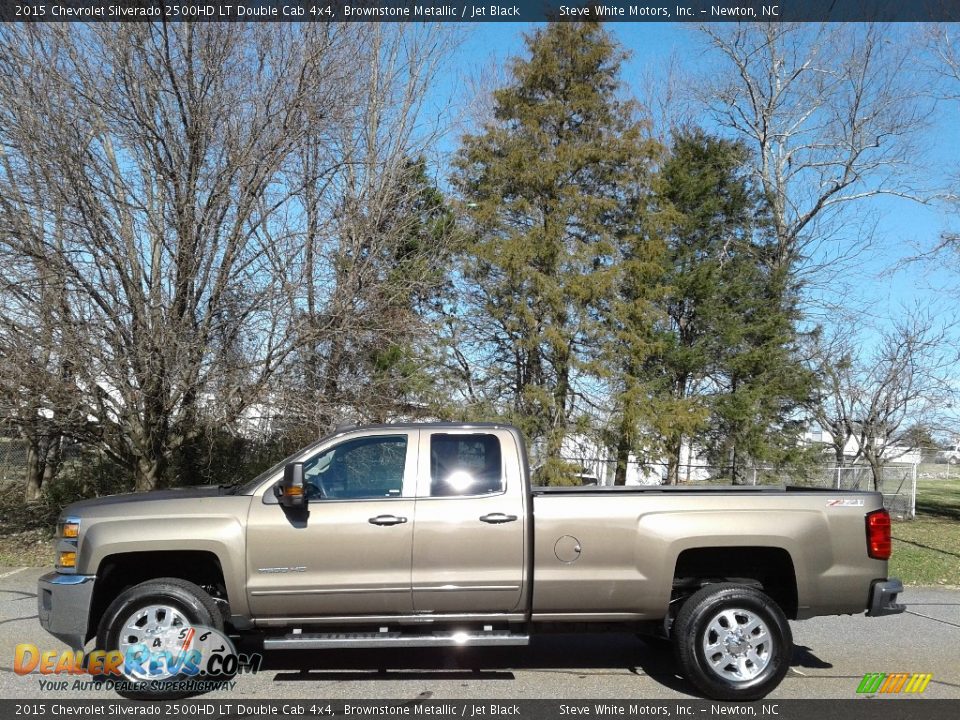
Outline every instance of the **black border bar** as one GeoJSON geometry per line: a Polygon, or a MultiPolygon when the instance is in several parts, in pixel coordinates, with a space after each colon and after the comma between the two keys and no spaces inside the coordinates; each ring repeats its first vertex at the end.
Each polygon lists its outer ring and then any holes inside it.
{"type": "MultiPolygon", "coordinates": [[[[529,720],[587,717],[591,720],[630,719],[698,718],[704,720],[731,715],[784,720],[953,720],[960,715],[960,700],[930,700],[914,697],[899,700],[879,696],[834,700],[771,699],[742,704],[685,698],[618,700],[602,699],[545,700],[513,699],[346,700],[314,699],[260,700],[240,696],[224,698],[200,696],[174,702],[133,702],[120,699],[88,701],[60,699],[56,694],[30,700],[0,700],[0,717],[45,720],[71,718],[159,717],[175,720],[253,718],[426,718],[434,720],[502,720],[507,718],[529,720]]],[[[851,696],[856,690],[851,683],[851,696]]]]}
{"type": "Polygon", "coordinates": [[[490,2],[483,0],[31,0],[0,0],[0,20],[35,22],[223,21],[406,22],[503,22],[576,21],[590,18],[613,22],[791,22],[796,21],[865,22],[960,22],[960,0],[609,0],[605,2],[587,2],[583,0],[515,0],[504,2],[490,2]]]}

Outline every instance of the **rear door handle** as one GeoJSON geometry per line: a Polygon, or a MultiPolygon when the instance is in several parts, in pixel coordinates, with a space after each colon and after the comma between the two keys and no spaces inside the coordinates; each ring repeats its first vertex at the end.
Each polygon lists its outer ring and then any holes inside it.
{"type": "Polygon", "coordinates": [[[510,515],[502,513],[491,513],[478,518],[483,522],[491,524],[501,524],[515,521],[518,519],[516,515],[510,515]]]}
{"type": "Polygon", "coordinates": [[[375,525],[386,526],[390,526],[407,523],[407,518],[393,515],[381,515],[369,518],[368,522],[375,525]]]}

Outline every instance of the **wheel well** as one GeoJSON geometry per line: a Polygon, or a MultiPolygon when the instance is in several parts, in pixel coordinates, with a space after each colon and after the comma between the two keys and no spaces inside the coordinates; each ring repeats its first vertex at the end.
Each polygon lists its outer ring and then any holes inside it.
{"type": "Polygon", "coordinates": [[[148,551],[116,554],[105,557],[98,569],[91,606],[86,640],[95,636],[102,615],[117,596],[128,588],[154,578],[173,577],[190,581],[205,589],[220,606],[225,605],[227,598],[223,573],[219,560],[214,553],[206,551],[148,551]]]}
{"type": "Polygon", "coordinates": [[[795,569],[790,553],[783,548],[760,546],[695,548],[684,551],[678,556],[674,574],[671,607],[680,606],[680,601],[705,585],[715,582],[733,582],[757,587],[771,597],[780,607],[788,618],[796,620],[798,600],[795,569]]]}

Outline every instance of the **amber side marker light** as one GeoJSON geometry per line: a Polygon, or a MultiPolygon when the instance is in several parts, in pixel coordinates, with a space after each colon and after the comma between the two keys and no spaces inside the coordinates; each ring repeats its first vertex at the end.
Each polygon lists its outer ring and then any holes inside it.
{"type": "Polygon", "coordinates": [[[72,551],[61,551],[58,556],[57,566],[65,568],[74,568],[76,565],[76,552],[72,551]]]}
{"type": "Polygon", "coordinates": [[[885,560],[889,559],[892,551],[891,524],[889,513],[884,509],[869,512],[866,516],[866,530],[868,554],[870,558],[885,560]]]}
{"type": "Polygon", "coordinates": [[[78,538],[79,530],[79,523],[63,523],[61,530],[62,538],[73,539],[78,538]]]}

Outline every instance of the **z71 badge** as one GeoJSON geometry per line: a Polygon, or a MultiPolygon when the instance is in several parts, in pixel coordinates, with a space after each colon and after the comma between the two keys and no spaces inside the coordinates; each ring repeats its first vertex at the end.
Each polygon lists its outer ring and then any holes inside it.
{"type": "Polygon", "coordinates": [[[861,498],[841,498],[839,499],[832,499],[827,501],[826,505],[829,507],[860,507],[864,506],[864,500],[861,498]]]}

